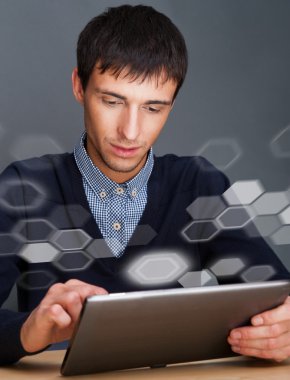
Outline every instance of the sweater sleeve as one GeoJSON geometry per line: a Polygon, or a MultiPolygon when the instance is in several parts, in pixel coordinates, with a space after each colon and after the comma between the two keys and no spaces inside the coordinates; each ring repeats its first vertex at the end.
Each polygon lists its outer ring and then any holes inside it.
{"type": "MultiPolygon", "coordinates": [[[[17,199],[19,192],[19,178],[16,171],[13,166],[9,166],[0,176],[0,307],[8,297],[13,286],[20,274],[17,253],[19,246],[15,235],[14,228],[18,220],[22,218],[21,211],[21,199],[17,199]]],[[[17,361],[22,357],[28,354],[22,347],[20,339],[20,331],[23,324],[29,315],[29,313],[18,312],[4,309],[0,309],[0,365],[6,365],[11,364],[17,361]]]]}
{"type": "MultiPolygon", "coordinates": [[[[249,282],[273,280],[290,279],[289,272],[272,249],[260,235],[251,219],[245,226],[230,228],[222,228],[214,238],[205,243],[200,243],[202,266],[214,270],[220,284],[239,282],[249,282]]],[[[210,174],[209,171],[201,173],[200,183],[203,188],[203,192],[212,195],[212,189],[214,189],[214,195],[221,195],[230,187],[230,183],[227,177],[222,173],[215,169],[211,169],[210,174]]],[[[226,205],[227,210],[234,210],[237,208],[226,205]]],[[[239,216],[237,213],[236,217],[232,217],[231,221],[238,220],[239,216]]]]}
{"type": "Polygon", "coordinates": [[[0,365],[7,365],[12,364],[18,361],[19,359],[28,354],[22,346],[20,339],[20,331],[23,324],[29,315],[29,313],[23,313],[2,309],[0,311],[0,343],[1,341],[0,350],[0,365]]]}

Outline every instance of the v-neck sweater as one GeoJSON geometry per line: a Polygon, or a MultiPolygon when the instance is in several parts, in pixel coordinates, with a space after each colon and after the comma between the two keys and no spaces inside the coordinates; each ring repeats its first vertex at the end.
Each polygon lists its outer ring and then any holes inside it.
{"type": "MultiPolygon", "coordinates": [[[[289,274],[278,258],[265,242],[259,237],[250,238],[245,228],[225,229],[220,228],[211,236],[208,232],[216,225],[212,219],[194,220],[188,208],[199,197],[220,197],[230,185],[226,176],[201,157],[178,157],[172,154],[154,158],[154,167],[148,182],[148,196],[147,203],[139,223],[128,244],[122,257],[109,257],[98,258],[98,252],[91,252],[91,264],[83,270],[64,270],[53,261],[32,263],[24,259],[18,251],[0,256],[0,303],[4,302],[16,281],[17,287],[19,312],[0,309],[0,364],[3,365],[15,362],[27,354],[20,343],[20,329],[29,314],[39,303],[52,283],[65,281],[74,278],[103,287],[110,292],[122,292],[149,289],[182,287],[178,279],[188,272],[195,272],[213,268],[220,260],[237,259],[242,263],[241,268],[231,273],[215,273],[220,284],[243,282],[245,271],[252,267],[267,266],[273,268],[273,274],[269,280],[289,278],[289,274]],[[128,270],[138,258],[150,254],[178,254],[187,265],[180,276],[167,283],[143,284],[134,282],[128,275],[128,270]],[[186,237],[184,232],[194,223],[198,223],[199,240],[186,237]]],[[[48,222],[54,231],[70,230],[75,229],[84,231],[94,242],[101,241],[102,235],[90,210],[83,186],[82,178],[72,153],[65,153],[40,157],[13,163],[0,175],[0,234],[6,237],[15,235],[15,229],[19,222],[32,220],[48,222]]],[[[23,244],[33,244],[34,228],[37,224],[31,223],[22,230],[23,244]]],[[[82,249],[90,253],[90,247],[82,249]]],[[[52,244],[48,237],[46,244],[52,244]]]]}

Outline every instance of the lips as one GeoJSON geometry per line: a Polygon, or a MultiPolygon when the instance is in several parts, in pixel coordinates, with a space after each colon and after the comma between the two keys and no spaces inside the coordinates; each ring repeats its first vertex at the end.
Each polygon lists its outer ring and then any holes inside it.
{"type": "Polygon", "coordinates": [[[141,147],[129,147],[131,148],[119,146],[113,145],[111,144],[113,151],[117,156],[124,157],[132,157],[137,153],[140,148],[141,147]]]}

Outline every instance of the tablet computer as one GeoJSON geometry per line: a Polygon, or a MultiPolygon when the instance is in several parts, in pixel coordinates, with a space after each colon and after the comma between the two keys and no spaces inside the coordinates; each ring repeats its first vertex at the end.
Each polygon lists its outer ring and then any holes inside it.
{"type": "Polygon", "coordinates": [[[227,340],[230,330],[238,326],[247,325],[253,315],[274,307],[282,303],[290,292],[290,281],[272,281],[270,282],[214,286],[195,288],[144,291],[124,293],[115,293],[90,297],[85,301],[78,324],[68,347],[61,369],[62,375],[77,375],[98,372],[150,366],[153,367],[176,363],[187,362],[232,356],[237,355],[232,352],[227,340]]]}

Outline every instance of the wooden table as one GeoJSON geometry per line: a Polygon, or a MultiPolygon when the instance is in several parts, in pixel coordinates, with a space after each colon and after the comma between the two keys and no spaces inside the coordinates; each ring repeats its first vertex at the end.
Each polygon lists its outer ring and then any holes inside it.
{"type": "MultiPolygon", "coordinates": [[[[290,360],[282,363],[276,363],[242,357],[234,357],[236,358],[223,359],[191,363],[180,365],[172,365],[165,368],[153,369],[142,369],[101,373],[91,375],[70,377],[73,380],[82,379],[113,380],[127,380],[148,379],[152,380],[156,379],[171,380],[198,380],[202,379],[221,380],[248,380],[252,379],[259,380],[290,380],[290,360]]],[[[14,366],[0,368],[0,379],[7,380],[23,380],[27,379],[31,380],[35,379],[40,380],[60,379],[61,376],[59,371],[62,360],[64,356],[64,351],[47,351],[37,355],[24,358],[14,366]]]]}

